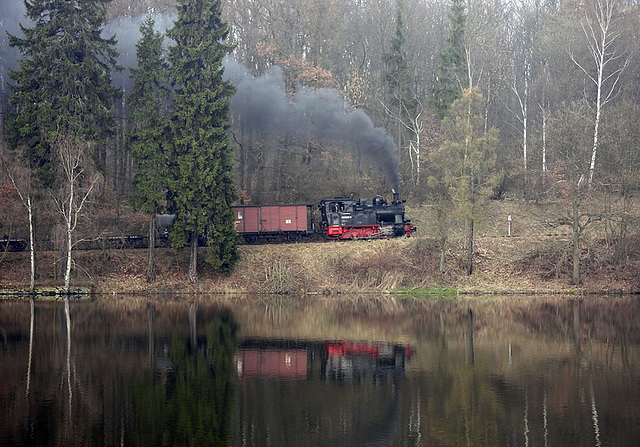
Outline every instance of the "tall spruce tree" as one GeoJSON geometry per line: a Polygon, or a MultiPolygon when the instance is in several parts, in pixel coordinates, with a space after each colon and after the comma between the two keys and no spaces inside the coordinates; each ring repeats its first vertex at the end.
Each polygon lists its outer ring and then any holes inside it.
{"type": "Polygon", "coordinates": [[[396,10],[396,19],[395,30],[391,40],[390,51],[383,53],[381,57],[384,68],[382,75],[382,80],[386,87],[391,101],[395,105],[393,114],[397,121],[397,145],[402,146],[402,122],[408,114],[412,113],[414,108],[417,103],[413,97],[410,86],[411,78],[405,47],[406,41],[404,26],[403,11],[404,7],[403,0],[398,0],[396,10]]]}
{"type": "Polygon", "coordinates": [[[446,46],[439,54],[439,63],[436,76],[436,85],[433,92],[433,104],[441,118],[443,118],[451,104],[461,96],[463,90],[468,87],[467,65],[465,54],[466,10],[465,0],[452,0],[448,14],[450,25],[446,40],[446,46]]]}
{"type": "Polygon", "coordinates": [[[9,76],[12,81],[10,101],[17,112],[11,115],[8,124],[11,144],[24,150],[30,169],[36,171],[44,186],[54,190],[53,197],[65,231],[65,253],[64,288],[68,291],[73,261],[74,233],[100,175],[92,175],[94,155],[102,146],[114,123],[113,102],[119,92],[111,84],[111,71],[119,68],[116,63],[115,39],[101,37],[106,16],[105,5],[110,0],[25,0],[26,16],[33,24],[32,28],[21,25],[22,37],[9,35],[9,44],[20,51],[19,70],[10,71],[9,76]]]}
{"type": "Polygon", "coordinates": [[[21,26],[23,37],[9,35],[9,44],[21,53],[18,70],[10,71],[9,77],[12,81],[10,102],[18,112],[11,116],[8,125],[11,143],[24,149],[32,168],[36,169],[45,185],[50,186],[55,182],[56,164],[51,142],[62,134],[74,136],[93,143],[93,147],[102,143],[114,124],[113,111],[113,101],[118,92],[111,84],[111,72],[117,68],[116,61],[115,38],[102,38],[101,33],[106,18],[105,5],[111,0],[32,0],[25,1],[26,17],[33,23],[32,27],[21,26]]]}
{"type": "Polygon", "coordinates": [[[406,40],[404,27],[403,10],[403,0],[398,0],[396,10],[396,21],[394,34],[391,39],[391,44],[390,51],[382,54],[381,58],[384,65],[384,70],[382,74],[382,79],[392,95],[394,95],[401,100],[407,100],[410,80],[410,75],[405,46],[406,40]]]}
{"type": "Polygon", "coordinates": [[[128,142],[131,153],[138,163],[139,171],[134,180],[135,191],[133,199],[133,206],[149,214],[149,249],[147,275],[147,281],[151,282],[155,276],[154,254],[156,229],[155,224],[156,215],[166,203],[166,161],[164,148],[166,144],[165,138],[167,121],[167,100],[170,92],[167,85],[168,67],[163,48],[163,34],[154,30],[155,21],[150,16],[140,25],[141,38],[136,45],[137,61],[137,68],[130,69],[134,83],[129,99],[131,128],[128,133],[128,142]]]}
{"type": "Polygon", "coordinates": [[[236,89],[227,81],[223,80],[223,59],[234,47],[224,43],[229,31],[228,24],[221,18],[221,0],[193,0],[182,2],[178,7],[178,17],[168,35],[175,43],[169,50],[171,81],[175,85],[173,108],[170,124],[170,143],[167,147],[169,167],[168,187],[177,219],[171,234],[173,245],[178,248],[190,244],[189,281],[195,283],[199,281],[197,248],[199,236],[205,235],[209,246],[206,260],[215,270],[224,272],[231,269],[237,258],[237,236],[234,226],[235,217],[229,206],[236,199],[232,171],[232,152],[228,144],[228,126],[229,101],[236,89]]]}

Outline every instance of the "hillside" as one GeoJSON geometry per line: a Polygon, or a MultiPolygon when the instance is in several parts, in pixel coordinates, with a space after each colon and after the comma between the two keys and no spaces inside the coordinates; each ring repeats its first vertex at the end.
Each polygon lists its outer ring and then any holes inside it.
{"type": "MultiPolygon", "coordinates": [[[[188,285],[186,277],[187,255],[175,255],[171,249],[158,249],[158,280],[151,285],[145,282],[146,249],[131,250],[79,251],[74,254],[78,267],[74,283],[105,293],[155,293],[186,292],[219,293],[239,292],[254,293],[315,293],[330,294],[369,291],[395,291],[414,288],[425,289],[451,288],[464,292],[632,292],[640,290],[640,248],[637,238],[630,241],[625,262],[613,262],[613,249],[606,236],[605,221],[595,222],[585,233],[582,250],[582,285],[571,285],[571,228],[567,226],[552,227],[548,224],[554,217],[550,207],[506,201],[492,201],[487,207],[486,220],[480,224],[475,243],[475,273],[471,276],[465,275],[466,255],[460,229],[452,226],[446,262],[447,270],[443,276],[439,271],[439,251],[435,234],[432,209],[428,206],[408,207],[407,213],[419,229],[416,236],[409,239],[344,242],[312,242],[289,244],[240,245],[241,260],[232,275],[221,275],[211,272],[204,264],[201,269],[201,284],[196,287],[188,285]],[[512,236],[507,236],[507,218],[512,215],[512,236]]],[[[0,288],[24,287],[28,282],[28,253],[5,253],[0,266],[0,288]]],[[[44,252],[38,258],[39,286],[56,285],[52,267],[55,260],[55,252],[44,252]]]]}

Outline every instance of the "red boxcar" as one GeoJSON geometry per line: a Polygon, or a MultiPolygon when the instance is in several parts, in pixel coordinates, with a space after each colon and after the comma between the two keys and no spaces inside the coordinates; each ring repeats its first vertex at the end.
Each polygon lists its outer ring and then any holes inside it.
{"type": "Polygon", "coordinates": [[[235,228],[245,239],[248,243],[254,243],[261,239],[265,239],[284,236],[291,242],[297,241],[300,237],[311,234],[312,232],[309,226],[310,219],[309,218],[310,206],[306,205],[246,205],[244,206],[233,206],[232,209],[236,215],[235,228]]]}
{"type": "Polygon", "coordinates": [[[268,350],[251,349],[240,351],[235,357],[236,371],[239,377],[280,377],[292,379],[306,379],[307,375],[307,351],[298,349],[282,350],[268,350]]]}

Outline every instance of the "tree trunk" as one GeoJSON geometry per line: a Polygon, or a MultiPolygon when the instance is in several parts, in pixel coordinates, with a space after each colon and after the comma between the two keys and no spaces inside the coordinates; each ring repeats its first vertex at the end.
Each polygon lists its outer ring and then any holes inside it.
{"type": "Polygon", "coordinates": [[[278,204],[280,200],[281,188],[281,159],[280,161],[281,155],[280,144],[279,142],[276,146],[274,164],[274,179],[275,199],[278,204]]]}
{"type": "Polygon", "coordinates": [[[29,235],[30,257],[30,286],[29,291],[32,296],[35,288],[35,246],[34,235],[33,214],[33,210],[30,195],[27,195],[27,206],[29,226],[29,235]]]}
{"type": "MultiPolygon", "coordinates": [[[[593,137],[593,143],[591,157],[590,162],[588,183],[591,187],[593,179],[598,148],[599,142],[599,127],[601,119],[601,112],[602,108],[601,99],[601,85],[602,81],[599,80],[597,93],[596,110],[596,114],[594,126],[593,137]]],[[[601,76],[601,73],[598,74],[601,76]]]]}
{"type": "Polygon", "coordinates": [[[573,266],[572,279],[572,283],[576,285],[580,283],[580,242],[579,211],[578,203],[574,199],[573,208],[573,220],[572,224],[573,234],[573,249],[572,258],[573,266]]]}
{"type": "Polygon", "coordinates": [[[190,237],[190,255],[188,277],[190,284],[197,284],[199,281],[197,266],[198,248],[198,235],[196,231],[192,231],[190,237]]]}
{"type": "Polygon", "coordinates": [[[446,259],[445,254],[446,256],[446,238],[442,238],[440,241],[440,256],[439,269],[441,274],[444,274],[446,271],[446,264],[445,266],[446,259]]]}
{"type": "Polygon", "coordinates": [[[468,263],[468,269],[467,271],[468,275],[472,275],[473,271],[473,255],[474,249],[473,245],[474,233],[474,221],[469,219],[468,226],[468,241],[467,245],[468,263]]]}
{"type": "Polygon", "coordinates": [[[542,183],[544,189],[546,186],[547,162],[547,112],[544,108],[542,114],[542,183]]]}
{"type": "Polygon", "coordinates": [[[625,191],[623,194],[623,208],[621,214],[617,237],[614,242],[614,258],[619,265],[623,265],[626,261],[627,255],[627,249],[629,229],[629,217],[631,210],[631,201],[629,195],[625,191]]]}
{"type": "Polygon", "coordinates": [[[70,186],[68,212],[67,216],[65,216],[66,232],[66,260],[64,278],[64,289],[65,293],[69,293],[70,278],[72,263],[72,247],[73,249],[72,240],[73,229],[72,222],[72,217],[74,202],[75,185],[73,177],[71,175],[69,179],[70,186]]]}
{"type": "Polygon", "coordinates": [[[156,213],[151,211],[150,216],[149,228],[148,247],[148,260],[147,275],[146,279],[149,283],[154,281],[155,277],[155,267],[154,263],[155,247],[155,239],[156,227],[155,225],[156,213]]]}

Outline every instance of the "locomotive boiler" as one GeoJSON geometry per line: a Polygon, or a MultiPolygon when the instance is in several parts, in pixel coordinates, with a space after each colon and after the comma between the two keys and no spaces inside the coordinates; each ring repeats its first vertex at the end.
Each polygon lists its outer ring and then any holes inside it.
{"type": "Polygon", "coordinates": [[[404,200],[400,200],[399,194],[393,191],[393,200],[389,203],[380,195],[375,196],[370,204],[367,199],[337,198],[321,200],[318,205],[321,216],[320,229],[327,239],[339,240],[372,239],[399,237],[410,237],[416,228],[411,223],[410,219],[405,218],[404,200]]]}

